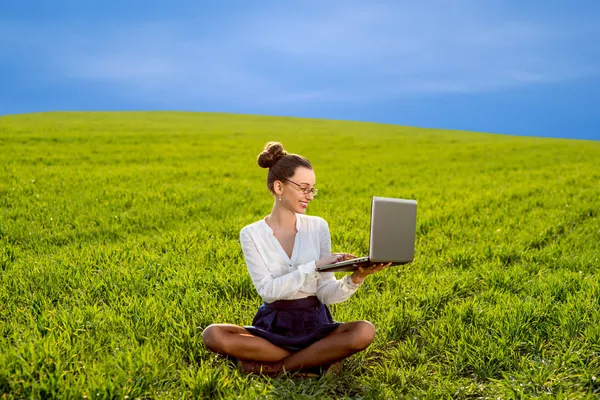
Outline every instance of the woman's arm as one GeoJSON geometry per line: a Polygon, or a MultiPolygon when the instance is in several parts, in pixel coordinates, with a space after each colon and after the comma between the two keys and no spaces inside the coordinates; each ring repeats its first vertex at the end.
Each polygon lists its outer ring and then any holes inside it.
{"type": "MultiPolygon", "coordinates": [[[[342,302],[346,300],[355,293],[359,286],[353,283],[349,274],[340,280],[336,280],[334,272],[320,272],[319,277],[317,291],[317,296],[323,304],[332,304],[342,302]]],[[[328,257],[331,253],[331,240],[327,222],[321,219],[321,225],[319,234],[320,242],[320,258],[328,257]]]]}

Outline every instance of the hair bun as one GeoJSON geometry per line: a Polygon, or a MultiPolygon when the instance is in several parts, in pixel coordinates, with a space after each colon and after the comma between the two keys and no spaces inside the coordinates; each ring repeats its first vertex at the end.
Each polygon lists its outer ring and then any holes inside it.
{"type": "Polygon", "coordinates": [[[260,153],[257,159],[258,165],[263,168],[270,168],[280,159],[287,154],[280,142],[269,142],[265,147],[264,151],[260,153]]]}

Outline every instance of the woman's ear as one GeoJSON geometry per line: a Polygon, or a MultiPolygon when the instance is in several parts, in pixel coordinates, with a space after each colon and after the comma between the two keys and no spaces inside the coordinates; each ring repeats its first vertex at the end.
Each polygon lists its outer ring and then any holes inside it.
{"type": "Polygon", "coordinates": [[[274,183],[273,189],[275,193],[280,195],[281,194],[283,193],[283,184],[281,181],[277,180],[274,183]]]}

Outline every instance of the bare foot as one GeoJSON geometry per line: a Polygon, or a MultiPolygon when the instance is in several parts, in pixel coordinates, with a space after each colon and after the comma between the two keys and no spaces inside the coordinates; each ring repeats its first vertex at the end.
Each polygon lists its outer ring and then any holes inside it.
{"type": "Polygon", "coordinates": [[[301,370],[293,374],[294,377],[303,378],[316,378],[321,376],[319,373],[306,371],[307,370],[301,370]]]}
{"type": "Polygon", "coordinates": [[[342,368],[342,362],[344,361],[340,361],[333,364],[327,364],[306,369],[302,369],[294,374],[294,376],[304,378],[308,378],[319,377],[332,374],[335,375],[340,375],[342,368]]]}
{"type": "Polygon", "coordinates": [[[283,363],[282,361],[270,363],[256,362],[258,361],[241,360],[242,371],[247,374],[252,374],[270,376],[276,376],[283,372],[283,363]]]}
{"type": "Polygon", "coordinates": [[[328,369],[326,370],[324,374],[331,375],[329,374],[337,375],[341,374],[342,370],[342,366],[343,360],[330,365],[328,369]]]}

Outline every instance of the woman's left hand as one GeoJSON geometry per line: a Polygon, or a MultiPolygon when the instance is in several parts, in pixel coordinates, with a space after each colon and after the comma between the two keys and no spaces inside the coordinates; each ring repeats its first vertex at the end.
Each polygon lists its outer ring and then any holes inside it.
{"type": "Polygon", "coordinates": [[[392,263],[391,262],[386,264],[381,263],[379,264],[373,264],[370,266],[364,267],[360,267],[356,270],[355,270],[351,276],[352,281],[354,284],[358,284],[362,283],[367,276],[381,271],[389,267],[392,263]]]}

